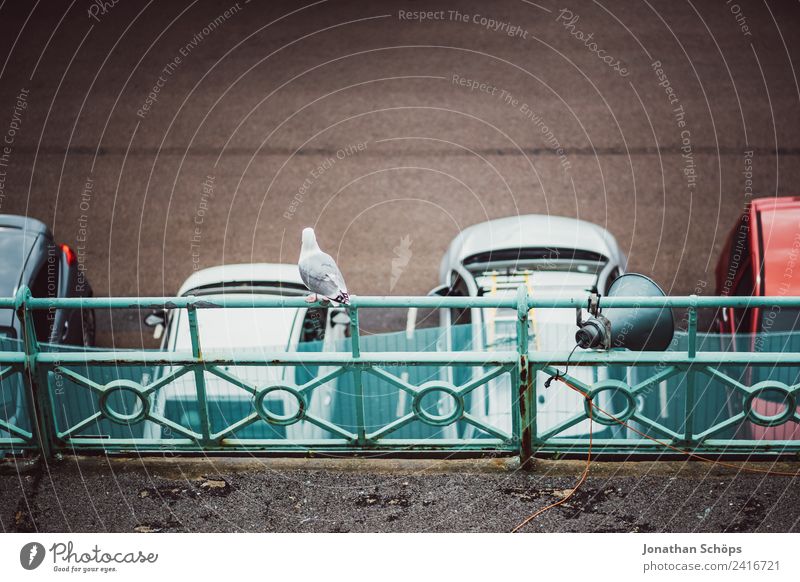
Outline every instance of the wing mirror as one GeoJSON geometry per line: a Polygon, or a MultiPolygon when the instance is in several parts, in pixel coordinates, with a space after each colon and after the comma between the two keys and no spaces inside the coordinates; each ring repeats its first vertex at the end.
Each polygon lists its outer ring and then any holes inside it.
{"type": "Polygon", "coordinates": [[[146,326],[153,328],[153,338],[159,340],[162,336],[165,328],[166,316],[166,312],[162,310],[158,311],[153,311],[145,317],[143,321],[146,326]]]}

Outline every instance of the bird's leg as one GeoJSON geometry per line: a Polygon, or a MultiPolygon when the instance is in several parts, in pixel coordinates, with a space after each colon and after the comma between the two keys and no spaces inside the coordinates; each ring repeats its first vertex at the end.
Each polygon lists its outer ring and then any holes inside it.
{"type": "Polygon", "coordinates": [[[325,306],[330,305],[331,301],[326,297],[322,296],[318,294],[311,294],[305,297],[305,302],[312,304],[318,302],[320,305],[325,306]]]}

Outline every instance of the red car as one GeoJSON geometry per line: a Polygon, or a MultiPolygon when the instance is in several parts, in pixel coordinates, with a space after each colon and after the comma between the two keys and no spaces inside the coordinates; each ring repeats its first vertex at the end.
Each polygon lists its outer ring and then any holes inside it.
{"type": "MultiPolygon", "coordinates": [[[[726,296],[800,296],[800,197],[754,199],[747,206],[727,240],[716,268],[716,294],[726,296]]],[[[770,332],[800,331],[800,310],[776,307],[763,308],[721,309],[718,320],[720,332],[733,335],[729,349],[756,351],[800,351],[797,344],[800,339],[791,335],[769,336],[770,332]]],[[[800,440],[800,426],[791,420],[777,427],[766,427],[751,423],[751,437],[759,439],[800,440]]],[[[785,401],[777,394],[775,401],[761,398],[754,399],[753,411],[767,417],[779,415],[785,411],[785,401]]],[[[800,381],[796,367],[767,370],[770,378],[792,385],[800,381]]],[[[746,382],[751,385],[758,380],[751,369],[746,382]]]]}

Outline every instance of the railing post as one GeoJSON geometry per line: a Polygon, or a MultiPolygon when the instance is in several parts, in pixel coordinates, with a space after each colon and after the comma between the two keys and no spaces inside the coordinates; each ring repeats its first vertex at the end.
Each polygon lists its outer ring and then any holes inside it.
{"type": "MultiPolygon", "coordinates": [[[[686,375],[687,387],[686,386],[685,420],[684,441],[687,446],[692,447],[694,439],[694,427],[695,391],[695,373],[693,363],[689,363],[686,375]]],[[[687,354],[690,359],[696,358],[697,344],[697,295],[690,295],[691,302],[688,312],[688,337],[687,354]]]]}
{"type": "Polygon", "coordinates": [[[201,427],[202,443],[205,445],[211,442],[210,436],[211,432],[204,372],[205,365],[202,361],[203,357],[198,328],[197,313],[197,308],[193,305],[187,306],[187,312],[192,349],[193,356],[200,361],[192,364],[198,401],[199,412],[201,427]]]}
{"type": "MultiPolygon", "coordinates": [[[[360,366],[354,366],[352,370],[356,397],[357,440],[359,446],[364,446],[366,443],[366,433],[362,374],[362,370],[360,366]]],[[[359,318],[358,308],[351,305],[348,309],[348,314],[350,319],[351,349],[352,356],[354,360],[359,358],[361,354],[360,349],[359,318]]]]}
{"type": "Polygon", "coordinates": [[[529,311],[527,289],[523,286],[519,286],[517,292],[517,339],[518,359],[516,376],[518,387],[518,405],[520,452],[520,464],[522,468],[528,468],[532,465],[533,451],[533,439],[536,431],[534,383],[531,374],[528,351],[529,311]]]}
{"type": "Polygon", "coordinates": [[[39,346],[34,323],[28,305],[28,301],[31,297],[30,289],[23,284],[18,290],[15,299],[15,311],[21,325],[25,355],[24,374],[28,397],[30,420],[40,448],[41,454],[46,458],[51,457],[53,453],[55,436],[54,418],[50,404],[49,389],[46,372],[41,369],[38,363],[39,346]]]}

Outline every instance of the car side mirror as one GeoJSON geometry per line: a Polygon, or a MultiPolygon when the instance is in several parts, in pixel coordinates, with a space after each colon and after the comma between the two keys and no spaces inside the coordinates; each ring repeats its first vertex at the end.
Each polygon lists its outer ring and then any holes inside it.
{"type": "Polygon", "coordinates": [[[438,296],[445,297],[453,295],[450,285],[440,285],[435,287],[428,292],[427,296],[438,296]]]}
{"type": "Polygon", "coordinates": [[[146,326],[151,327],[163,326],[165,323],[165,315],[163,312],[153,311],[144,318],[144,322],[146,326]]]}
{"type": "Polygon", "coordinates": [[[146,326],[154,329],[153,334],[154,339],[160,339],[164,332],[166,319],[166,311],[153,311],[145,317],[143,321],[146,326]]]}

